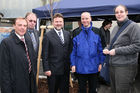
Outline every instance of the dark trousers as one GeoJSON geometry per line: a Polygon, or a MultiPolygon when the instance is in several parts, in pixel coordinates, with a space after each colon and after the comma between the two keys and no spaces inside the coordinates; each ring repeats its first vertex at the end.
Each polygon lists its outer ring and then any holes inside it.
{"type": "Polygon", "coordinates": [[[110,68],[110,74],[111,84],[111,88],[113,93],[135,93],[134,85],[134,81],[136,76],[137,70],[137,65],[132,65],[128,66],[112,66],[108,67],[110,68]]]}
{"type": "Polygon", "coordinates": [[[32,71],[31,72],[29,75],[30,85],[30,93],[37,93],[37,92],[36,79],[33,77],[35,77],[32,71]]]}
{"type": "Polygon", "coordinates": [[[49,93],[58,93],[58,89],[59,91],[59,93],[69,93],[69,74],[65,75],[53,75],[49,77],[48,76],[48,81],[49,93]]]}
{"type": "Polygon", "coordinates": [[[89,90],[88,93],[98,93],[96,92],[97,80],[97,74],[77,74],[78,81],[79,87],[79,93],[87,93],[87,81],[88,83],[89,90]]]}

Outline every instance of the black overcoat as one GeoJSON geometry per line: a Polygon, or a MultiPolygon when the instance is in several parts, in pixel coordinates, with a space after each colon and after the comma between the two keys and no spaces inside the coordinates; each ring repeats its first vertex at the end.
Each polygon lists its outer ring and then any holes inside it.
{"type": "Polygon", "coordinates": [[[33,91],[32,93],[36,93],[36,79],[34,65],[34,61],[36,61],[36,58],[34,58],[35,55],[31,41],[30,41],[26,35],[25,36],[25,41],[27,45],[28,49],[28,51],[32,65],[32,69],[31,76],[32,81],[33,81],[31,85],[32,85],[30,88],[30,83],[28,67],[28,61],[24,44],[24,42],[23,42],[19,39],[15,33],[11,33],[11,34],[8,38],[4,39],[1,43],[1,53],[0,57],[1,67],[1,75],[2,73],[1,80],[1,93],[31,93],[30,91],[31,87],[33,91]]]}

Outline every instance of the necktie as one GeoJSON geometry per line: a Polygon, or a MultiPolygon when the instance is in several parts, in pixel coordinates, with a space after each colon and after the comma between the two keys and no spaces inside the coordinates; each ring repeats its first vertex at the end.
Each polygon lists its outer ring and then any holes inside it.
{"type": "Polygon", "coordinates": [[[29,55],[27,46],[25,42],[25,40],[26,39],[22,38],[21,39],[24,43],[26,51],[27,59],[28,59],[29,69],[29,74],[31,71],[31,61],[29,55]]]}
{"type": "Polygon", "coordinates": [[[30,31],[30,35],[33,45],[35,51],[37,51],[37,44],[34,33],[32,32],[34,31],[30,31]]]}
{"type": "Polygon", "coordinates": [[[64,44],[64,40],[63,39],[60,31],[59,30],[58,34],[62,43],[63,44],[64,44]]]}

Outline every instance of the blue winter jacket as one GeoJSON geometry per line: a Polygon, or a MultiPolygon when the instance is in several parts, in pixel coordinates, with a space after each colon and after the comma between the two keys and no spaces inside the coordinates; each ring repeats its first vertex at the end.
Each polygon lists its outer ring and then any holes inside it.
{"type": "Polygon", "coordinates": [[[73,38],[73,50],[71,54],[71,66],[76,66],[76,72],[80,74],[88,74],[97,73],[98,71],[99,63],[100,65],[103,61],[104,63],[104,58],[105,58],[102,51],[101,41],[99,35],[94,33],[94,31],[92,31],[92,23],[91,26],[88,28],[86,28],[82,26],[82,32],[81,30],[80,34],[73,38]]]}

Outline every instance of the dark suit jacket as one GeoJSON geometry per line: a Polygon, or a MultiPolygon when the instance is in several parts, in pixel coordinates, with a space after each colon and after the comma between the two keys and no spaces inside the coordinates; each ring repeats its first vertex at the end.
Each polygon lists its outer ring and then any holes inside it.
{"type": "MultiPolygon", "coordinates": [[[[1,54],[0,61],[2,66],[1,71],[2,75],[1,79],[2,83],[1,84],[1,88],[2,92],[0,93],[30,93],[30,86],[29,71],[28,66],[29,68],[28,61],[24,44],[16,35],[15,33],[11,33],[11,35],[7,38],[2,41],[1,46],[1,54]]],[[[34,82],[32,82],[32,89],[35,90],[31,93],[36,93],[36,78],[34,68],[34,62],[37,60],[33,57],[35,56],[34,54],[33,47],[30,40],[28,39],[26,35],[25,34],[25,39],[27,47],[28,47],[28,51],[32,65],[32,70],[31,77],[34,82]]]]}
{"type": "MultiPolygon", "coordinates": [[[[35,29],[33,31],[37,44],[37,50],[35,51],[34,49],[36,56],[36,60],[38,58],[38,54],[39,46],[39,31],[35,29]]],[[[35,64],[35,70],[37,74],[37,62],[35,62],[34,66],[35,64]]],[[[31,40],[30,33],[28,32],[26,33],[29,39],[31,40]]],[[[32,44],[33,44],[33,43],[32,42],[32,44]]]]}
{"type": "Polygon", "coordinates": [[[53,76],[54,75],[63,75],[65,72],[69,72],[70,68],[70,60],[71,44],[71,40],[70,33],[67,31],[63,30],[64,38],[64,42],[66,43],[62,44],[60,39],[56,32],[53,30],[52,30],[47,33],[46,34],[43,40],[42,56],[43,65],[44,71],[45,71],[51,70],[53,76]]]}
{"type": "MultiPolygon", "coordinates": [[[[36,54],[38,55],[39,43],[39,31],[35,29],[33,31],[37,44],[37,49],[36,54]]],[[[26,33],[30,36],[29,33],[29,32],[26,33]]],[[[30,37],[30,38],[31,38],[32,37],[30,37]]]]}

